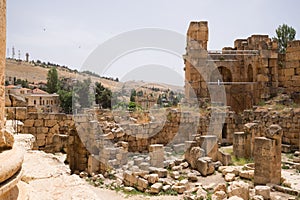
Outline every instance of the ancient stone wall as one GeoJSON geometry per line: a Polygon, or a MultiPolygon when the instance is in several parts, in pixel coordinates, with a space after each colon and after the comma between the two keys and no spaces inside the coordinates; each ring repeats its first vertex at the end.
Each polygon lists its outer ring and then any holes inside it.
{"type": "Polygon", "coordinates": [[[283,132],[282,137],[282,149],[284,152],[288,152],[292,151],[299,150],[300,146],[300,138],[299,134],[300,130],[300,108],[287,108],[283,110],[278,111],[274,111],[263,108],[259,108],[253,111],[249,110],[244,111],[243,116],[243,124],[254,122],[258,125],[257,126],[254,131],[254,137],[263,136],[269,126],[273,124],[277,124],[281,127],[283,132]]]}
{"type": "Polygon", "coordinates": [[[25,120],[23,119],[24,125],[21,131],[23,133],[29,133],[35,136],[36,140],[34,143],[34,148],[36,149],[43,150],[47,152],[58,152],[62,151],[66,152],[67,150],[68,137],[69,133],[72,129],[75,129],[73,120],[72,115],[60,114],[38,113],[27,113],[25,120]]]}
{"type": "Polygon", "coordinates": [[[296,95],[295,99],[297,103],[300,103],[300,98],[299,94],[300,88],[300,40],[294,41],[288,42],[288,43],[285,55],[282,55],[280,60],[278,60],[279,70],[279,86],[284,88],[286,92],[292,95],[296,95]]]}

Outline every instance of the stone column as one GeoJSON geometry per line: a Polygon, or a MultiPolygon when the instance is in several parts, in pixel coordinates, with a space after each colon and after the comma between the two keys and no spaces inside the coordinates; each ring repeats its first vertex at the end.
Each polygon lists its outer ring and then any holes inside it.
{"type": "Polygon", "coordinates": [[[4,87],[5,79],[5,62],[6,42],[6,0],[0,0],[0,150],[6,147],[6,141],[4,136],[5,116],[5,85],[4,87]]]}
{"type": "Polygon", "coordinates": [[[152,167],[163,168],[164,166],[164,149],[162,144],[154,144],[149,146],[150,163],[150,164],[152,167]]]}
{"type": "Polygon", "coordinates": [[[233,148],[234,156],[238,158],[250,158],[251,156],[251,135],[244,132],[235,132],[233,138],[233,148]]]}
{"type": "Polygon", "coordinates": [[[244,131],[248,136],[250,140],[250,157],[253,158],[254,145],[255,141],[255,137],[259,137],[260,136],[259,133],[258,124],[256,123],[248,123],[244,125],[244,131]]]}
{"type": "Polygon", "coordinates": [[[281,146],[282,128],[278,125],[271,125],[266,132],[266,137],[255,137],[254,156],[255,167],[254,176],[254,185],[264,185],[268,183],[276,184],[280,184],[281,174],[281,146]]]}

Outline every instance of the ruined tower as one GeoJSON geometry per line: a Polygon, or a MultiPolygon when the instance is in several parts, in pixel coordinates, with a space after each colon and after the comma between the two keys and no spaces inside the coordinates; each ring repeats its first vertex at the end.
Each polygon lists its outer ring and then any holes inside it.
{"type": "Polygon", "coordinates": [[[191,22],[189,28],[188,27],[187,38],[187,45],[191,44],[191,42],[196,41],[200,44],[203,49],[207,50],[208,36],[208,22],[206,21],[201,21],[199,22],[191,22]]]}
{"type": "Polygon", "coordinates": [[[187,32],[187,41],[186,54],[183,56],[185,64],[185,95],[187,99],[193,101],[197,101],[197,97],[208,97],[207,87],[206,83],[205,78],[206,73],[200,73],[201,69],[205,70],[205,68],[207,57],[208,30],[208,21],[201,21],[199,22],[191,22],[187,32]]]}

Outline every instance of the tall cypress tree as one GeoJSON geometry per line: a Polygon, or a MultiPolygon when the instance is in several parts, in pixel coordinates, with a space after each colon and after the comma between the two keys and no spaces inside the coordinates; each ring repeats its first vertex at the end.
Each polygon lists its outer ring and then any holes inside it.
{"type": "Polygon", "coordinates": [[[47,92],[51,94],[56,93],[58,90],[58,75],[57,71],[55,67],[53,67],[48,71],[47,78],[47,92]]]}

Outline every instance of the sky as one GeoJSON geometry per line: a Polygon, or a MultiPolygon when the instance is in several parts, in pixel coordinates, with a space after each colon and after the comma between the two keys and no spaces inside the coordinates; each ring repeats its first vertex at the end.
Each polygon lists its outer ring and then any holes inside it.
{"type": "MultiPolygon", "coordinates": [[[[90,70],[84,63],[95,64],[91,70],[102,75],[117,77],[121,80],[134,79],[160,78],[174,75],[178,80],[178,76],[183,77],[184,64],[181,56],[185,51],[185,42],[180,40],[185,37],[190,21],[208,21],[209,31],[208,50],[218,50],[225,46],[232,46],[235,39],[248,37],[254,34],[267,34],[271,37],[275,36],[275,28],[284,23],[295,28],[299,33],[295,38],[300,39],[300,30],[299,11],[300,2],[296,0],[254,0],[250,1],[236,0],[208,0],[204,1],[198,0],[153,0],[149,1],[143,0],[113,0],[109,1],[97,0],[80,1],[76,0],[46,0],[42,1],[30,0],[23,1],[13,0],[7,0],[7,57],[12,57],[12,46],[16,53],[15,57],[18,58],[18,51],[20,51],[20,58],[25,60],[25,54],[29,52],[30,60],[39,60],[68,66],[73,69],[81,70],[85,69],[90,70]],[[95,52],[99,46],[107,51],[117,53],[129,36],[123,38],[118,46],[110,46],[113,40],[129,32],[135,36],[135,30],[150,29],[163,30],[171,36],[178,35],[178,41],[168,41],[178,43],[183,47],[175,55],[167,51],[161,51],[157,49],[126,49],[131,52],[119,52],[118,58],[111,60],[108,66],[97,66],[108,64],[102,62],[102,51],[95,52]],[[88,62],[94,52],[98,61],[88,62]],[[145,70],[146,66],[154,71],[145,70]]],[[[156,40],[148,32],[142,40],[156,40]]],[[[178,84],[184,83],[182,78],[178,84]]]]}

